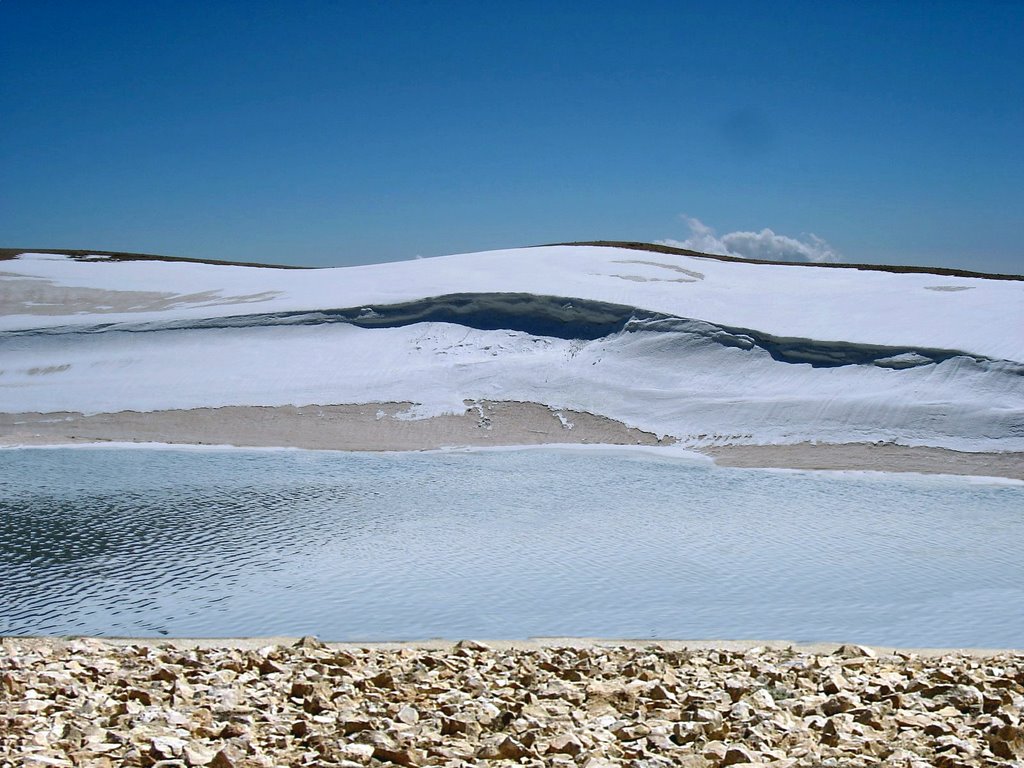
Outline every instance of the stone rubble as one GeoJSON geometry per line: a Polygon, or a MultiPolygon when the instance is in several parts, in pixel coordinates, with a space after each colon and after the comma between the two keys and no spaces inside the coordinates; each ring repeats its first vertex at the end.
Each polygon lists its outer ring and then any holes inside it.
{"type": "Polygon", "coordinates": [[[704,650],[592,645],[494,649],[471,641],[438,650],[409,646],[381,648],[329,647],[309,637],[292,646],[188,648],[171,645],[115,645],[93,640],[4,639],[0,651],[0,765],[174,768],[226,768],[286,766],[551,766],[559,768],[773,766],[900,766],[904,768],[971,766],[1024,766],[1024,654],[1008,652],[987,656],[952,653],[936,657],[907,653],[882,654],[857,646],[843,646],[830,655],[788,649],[704,650]]]}

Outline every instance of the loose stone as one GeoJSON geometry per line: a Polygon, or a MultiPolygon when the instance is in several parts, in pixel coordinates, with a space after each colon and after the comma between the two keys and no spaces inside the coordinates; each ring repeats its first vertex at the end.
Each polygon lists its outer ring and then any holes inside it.
{"type": "Polygon", "coordinates": [[[405,646],[382,648],[331,647],[314,638],[258,649],[206,648],[7,638],[0,649],[0,764],[100,768],[227,768],[319,765],[352,768],[485,765],[542,765],[565,768],[770,766],[777,768],[804,766],[1024,766],[1024,655],[1010,652],[990,656],[887,654],[850,644],[824,656],[785,649],[687,650],[626,646],[495,648],[471,640],[438,650],[405,646]]]}

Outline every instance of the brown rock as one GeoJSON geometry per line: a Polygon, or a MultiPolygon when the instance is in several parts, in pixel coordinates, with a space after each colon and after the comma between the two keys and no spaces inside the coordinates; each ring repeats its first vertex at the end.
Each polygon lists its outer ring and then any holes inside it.
{"type": "Polygon", "coordinates": [[[231,739],[247,735],[248,731],[248,727],[244,723],[237,721],[233,721],[226,724],[221,730],[219,734],[219,738],[224,739],[231,739]]]}
{"type": "Polygon", "coordinates": [[[208,764],[212,768],[237,768],[242,765],[243,754],[237,748],[226,746],[216,753],[216,754],[208,764]]]}
{"type": "Polygon", "coordinates": [[[395,681],[393,676],[390,671],[386,670],[378,673],[368,678],[368,682],[377,688],[388,689],[393,689],[395,686],[395,681]]]}
{"type": "Polygon", "coordinates": [[[463,734],[472,739],[477,739],[480,735],[482,731],[482,727],[480,723],[467,715],[459,715],[451,718],[442,718],[441,723],[441,734],[450,736],[463,734]]]}
{"type": "Polygon", "coordinates": [[[364,731],[368,731],[373,730],[374,726],[370,720],[361,718],[341,720],[339,724],[345,735],[350,735],[364,731]]]}
{"type": "Polygon", "coordinates": [[[826,694],[833,695],[849,687],[849,681],[836,669],[830,669],[826,674],[822,683],[822,689],[826,694]]]}
{"type": "Polygon", "coordinates": [[[648,692],[648,697],[655,701],[675,701],[676,698],[674,694],[661,684],[654,684],[648,692]]]}
{"type": "Polygon", "coordinates": [[[985,735],[990,750],[995,756],[1010,760],[1024,758],[1024,727],[1011,725],[1004,725],[985,735]]]}
{"type": "Polygon", "coordinates": [[[426,763],[426,756],[423,751],[409,746],[405,746],[393,748],[388,748],[379,746],[374,749],[372,754],[373,758],[380,760],[384,762],[389,762],[404,766],[418,766],[426,763]]]}
{"type": "Polygon", "coordinates": [[[566,754],[575,757],[582,753],[584,748],[578,738],[571,734],[563,734],[552,739],[549,744],[547,751],[550,754],[566,754]]]}
{"type": "Polygon", "coordinates": [[[530,755],[530,751],[521,743],[511,737],[505,737],[499,741],[485,746],[477,753],[479,758],[491,760],[497,759],[516,760],[530,755]]]}
{"type": "Polygon", "coordinates": [[[720,763],[721,766],[728,766],[743,763],[755,763],[759,757],[757,753],[741,744],[730,744],[726,750],[720,763]]]}
{"type": "Polygon", "coordinates": [[[259,664],[257,668],[261,675],[266,676],[273,674],[281,674],[287,671],[286,667],[270,658],[264,658],[259,664]]]}

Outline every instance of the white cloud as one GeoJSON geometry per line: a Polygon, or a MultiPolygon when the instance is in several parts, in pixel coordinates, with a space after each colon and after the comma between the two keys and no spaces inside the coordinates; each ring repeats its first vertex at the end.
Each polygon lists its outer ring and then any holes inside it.
{"type": "Polygon", "coordinates": [[[779,261],[838,262],[842,260],[841,255],[823,239],[814,234],[806,234],[800,239],[778,234],[767,227],[758,232],[746,231],[731,232],[720,236],[711,228],[698,219],[683,215],[683,219],[689,228],[690,236],[684,241],[669,239],[656,241],[660,244],[715,254],[753,259],[779,261]]]}

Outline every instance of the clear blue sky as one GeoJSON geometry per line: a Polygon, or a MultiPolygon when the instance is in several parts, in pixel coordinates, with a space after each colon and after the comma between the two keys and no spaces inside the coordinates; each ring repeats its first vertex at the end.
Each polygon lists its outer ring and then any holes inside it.
{"type": "Polygon", "coordinates": [[[606,2],[242,2],[139,2],[0,0],[0,245],[107,249],[314,265],[370,262],[579,239],[685,240],[689,232],[680,214],[696,217],[720,233],[769,227],[781,234],[816,233],[848,260],[938,265],[1024,273],[1024,2],[606,2]]]}

